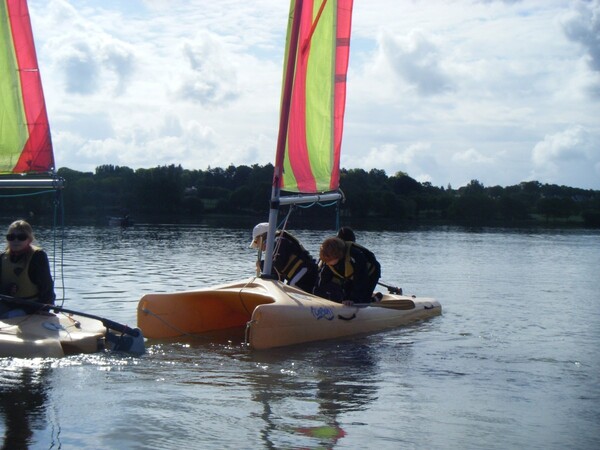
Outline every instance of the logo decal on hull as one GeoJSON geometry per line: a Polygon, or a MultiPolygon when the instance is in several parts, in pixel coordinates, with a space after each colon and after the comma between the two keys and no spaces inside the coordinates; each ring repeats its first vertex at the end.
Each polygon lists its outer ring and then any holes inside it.
{"type": "Polygon", "coordinates": [[[58,323],[48,322],[43,322],[42,325],[45,329],[52,331],[58,331],[65,330],[65,329],[62,324],[58,323]]]}
{"type": "Polygon", "coordinates": [[[317,320],[324,319],[328,320],[330,321],[334,319],[334,315],[333,311],[329,308],[323,307],[312,307],[311,305],[311,312],[313,315],[317,320]]]}

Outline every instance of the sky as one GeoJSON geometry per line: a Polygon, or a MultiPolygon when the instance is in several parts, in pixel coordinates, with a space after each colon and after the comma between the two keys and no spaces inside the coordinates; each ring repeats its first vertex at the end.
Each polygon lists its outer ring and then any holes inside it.
{"type": "MultiPolygon", "coordinates": [[[[341,166],[347,169],[384,170],[388,177],[402,171],[419,181],[456,189],[476,179],[485,186],[510,186],[529,181],[600,190],[600,0],[354,0],[354,7],[341,166]]],[[[289,0],[28,0],[58,167],[90,172],[104,163],[141,169],[174,164],[190,170],[274,162],[289,0]]]]}

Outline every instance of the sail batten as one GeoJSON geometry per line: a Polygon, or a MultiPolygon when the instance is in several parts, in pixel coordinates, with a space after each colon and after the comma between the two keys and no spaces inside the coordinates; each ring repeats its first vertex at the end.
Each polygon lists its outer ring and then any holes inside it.
{"type": "Polygon", "coordinates": [[[0,169],[0,173],[28,173],[48,172],[54,170],[54,157],[47,114],[27,4],[26,0],[0,0],[0,169]]]}
{"type": "MultiPolygon", "coordinates": [[[[283,173],[280,186],[282,190],[303,193],[315,193],[336,190],[339,186],[339,167],[345,105],[346,87],[351,22],[352,0],[303,0],[302,5],[298,39],[295,43],[290,39],[293,14],[291,14],[288,29],[286,65],[294,63],[295,68],[290,98],[285,150],[282,169],[283,173]],[[290,50],[293,45],[299,47],[295,53],[290,50]],[[289,60],[291,53],[296,55],[294,62],[289,60]]],[[[299,0],[291,0],[291,11],[295,11],[295,7],[299,0]]],[[[282,109],[286,106],[282,101],[282,109]]]]}

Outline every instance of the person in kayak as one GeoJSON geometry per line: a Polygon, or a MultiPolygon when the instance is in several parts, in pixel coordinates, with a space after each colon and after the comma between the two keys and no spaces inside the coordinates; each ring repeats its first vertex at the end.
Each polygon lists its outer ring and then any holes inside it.
{"type": "MultiPolygon", "coordinates": [[[[30,300],[44,304],[54,304],[55,299],[54,282],[51,275],[48,257],[44,250],[32,244],[35,240],[31,225],[23,220],[17,220],[8,227],[6,237],[7,245],[5,251],[0,254],[0,293],[6,296],[30,300]]],[[[36,312],[29,308],[16,306],[7,302],[0,302],[0,317],[7,317],[36,312]]]]}
{"type": "MultiPolygon", "coordinates": [[[[314,259],[295,236],[286,231],[279,230],[276,232],[275,245],[273,255],[273,275],[277,276],[279,280],[287,282],[290,286],[294,286],[307,292],[312,292],[317,278],[318,268],[314,259]]],[[[258,223],[253,230],[252,241],[249,247],[264,251],[266,248],[266,240],[268,228],[268,223],[258,223]]],[[[259,270],[263,265],[263,261],[259,261],[259,270]]]]}
{"type": "Polygon", "coordinates": [[[372,296],[381,273],[380,266],[373,253],[361,246],[351,241],[345,241],[337,237],[331,237],[324,240],[320,248],[320,255],[321,265],[314,294],[348,305],[355,303],[364,303],[372,301],[372,296]]]}

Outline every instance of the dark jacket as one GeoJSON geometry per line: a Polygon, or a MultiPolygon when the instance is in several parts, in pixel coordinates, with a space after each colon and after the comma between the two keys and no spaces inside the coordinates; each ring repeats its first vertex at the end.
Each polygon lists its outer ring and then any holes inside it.
{"type": "Polygon", "coordinates": [[[276,236],[273,260],[273,269],[280,280],[286,280],[289,284],[302,269],[306,269],[306,273],[294,284],[299,288],[307,292],[312,292],[318,273],[318,268],[316,263],[309,253],[294,236],[285,231],[278,231],[276,236]]]}
{"type": "Polygon", "coordinates": [[[352,242],[346,242],[346,250],[344,256],[333,268],[322,263],[319,275],[315,294],[337,301],[350,300],[357,303],[370,302],[373,293],[380,276],[380,265],[373,253],[361,246],[352,242]]]}

